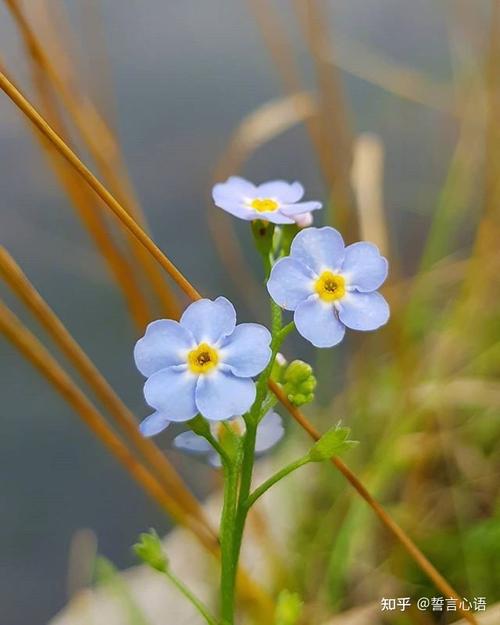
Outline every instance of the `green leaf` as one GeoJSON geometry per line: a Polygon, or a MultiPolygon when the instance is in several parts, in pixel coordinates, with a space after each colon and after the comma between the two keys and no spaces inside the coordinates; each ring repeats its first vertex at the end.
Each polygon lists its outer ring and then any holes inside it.
{"type": "Polygon", "coordinates": [[[163,551],[162,545],[159,537],[154,529],[151,529],[149,533],[142,533],[139,538],[139,542],[133,546],[133,549],[138,558],[151,567],[156,570],[165,573],[168,569],[168,560],[163,551]]]}
{"type": "Polygon", "coordinates": [[[309,459],[313,462],[319,462],[330,459],[334,456],[339,455],[357,445],[358,441],[349,440],[350,428],[338,425],[326,432],[315,444],[309,453],[309,459]]]}

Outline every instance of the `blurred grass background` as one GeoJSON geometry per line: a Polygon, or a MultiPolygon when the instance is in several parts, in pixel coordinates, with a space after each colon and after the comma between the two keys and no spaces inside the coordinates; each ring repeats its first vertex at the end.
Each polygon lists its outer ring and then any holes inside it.
{"type": "MultiPolygon", "coordinates": [[[[382,499],[446,577],[467,595],[487,595],[490,602],[499,599],[498,435],[500,427],[498,266],[500,138],[498,2],[380,0],[376,2],[194,1],[162,3],[33,0],[23,6],[65,81],[66,54],[57,49],[49,32],[55,25],[76,65],[78,82],[120,137],[122,151],[154,238],[194,284],[211,296],[223,293],[238,305],[241,320],[266,320],[266,305],[246,227],[207,210],[212,179],[240,170],[255,182],[279,177],[304,183],[308,197],[325,199],[322,221],[341,225],[348,242],[365,235],[385,247],[393,271],[386,292],[393,309],[392,323],[379,335],[350,336],[341,348],[318,355],[320,390],[313,416],[322,429],[342,416],[362,443],[353,462],[372,492],[382,499]],[[239,267],[242,258],[255,276],[239,267]],[[300,92],[302,99],[278,100],[300,92]]],[[[122,567],[133,562],[129,549],[139,531],[152,524],[166,530],[168,523],[41,379],[6,343],[1,343],[1,472],[0,600],[2,621],[14,625],[45,621],[67,600],[66,575],[71,541],[79,528],[91,528],[98,536],[100,550],[122,567]]],[[[1,239],[137,417],[147,414],[130,351],[138,333],[116,287],[24,120],[4,97],[0,106],[1,239]]],[[[422,576],[338,477],[327,468],[297,528],[294,580],[316,618],[402,588],[415,596],[435,594],[422,576]]],[[[32,67],[10,12],[0,5],[1,60],[17,83],[40,105],[40,92],[32,82],[32,67]]],[[[205,494],[213,484],[204,467],[168,452],[197,494],[205,494]]],[[[310,358],[313,353],[299,340],[287,346],[286,355],[310,358]]],[[[86,159],[92,157],[72,130],[69,135],[86,159]]],[[[104,139],[96,126],[96,142],[104,139]]]]}

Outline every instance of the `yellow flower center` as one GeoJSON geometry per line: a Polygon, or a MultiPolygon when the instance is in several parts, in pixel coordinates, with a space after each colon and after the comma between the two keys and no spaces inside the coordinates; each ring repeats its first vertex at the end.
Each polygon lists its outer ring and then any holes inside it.
{"type": "Polygon", "coordinates": [[[219,358],[217,350],[206,343],[201,343],[199,346],[189,352],[187,358],[188,366],[191,372],[197,374],[206,374],[215,368],[218,364],[219,358]]]}
{"type": "Polygon", "coordinates": [[[275,200],[268,198],[255,198],[250,205],[252,208],[258,212],[274,212],[279,208],[279,204],[275,200]]]}
{"type": "Polygon", "coordinates": [[[321,299],[326,302],[331,302],[340,299],[345,295],[346,291],[345,278],[341,275],[336,274],[326,269],[315,282],[314,289],[321,299]]]}

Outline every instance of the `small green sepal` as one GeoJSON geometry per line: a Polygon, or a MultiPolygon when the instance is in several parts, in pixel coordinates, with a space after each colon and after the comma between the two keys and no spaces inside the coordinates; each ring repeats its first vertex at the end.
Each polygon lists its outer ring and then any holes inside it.
{"type": "Polygon", "coordinates": [[[339,455],[357,445],[358,441],[349,440],[350,428],[338,425],[329,430],[317,441],[308,454],[310,461],[315,462],[319,462],[330,459],[334,456],[339,455]]]}
{"type": "Polygon", "coordinates": [[[162,545],[159,537],[155,530],[151,529],[148,533],[141,533],[139,537],[139,542],[133,546],[133,550],[138,558],[155,570],[165,573],[168,569],[168,560],[163,551],[162,545]]]}

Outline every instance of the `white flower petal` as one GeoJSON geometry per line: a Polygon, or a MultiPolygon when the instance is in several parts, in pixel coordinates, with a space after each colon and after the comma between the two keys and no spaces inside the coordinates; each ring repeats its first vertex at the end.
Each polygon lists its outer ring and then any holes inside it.
{"type": "Polygon", "coordinates": [[[170,420],[161,412],[156,411],[144,419],[141,423],[139,428],[144,437],[150,437],[155,435],[159,433],[165,429],[170,425],[170,420]]]}
{"type": "Polygon", "coordinates": [[[219,367],[215,372],[200,376],[196,388],[196,405],[198,410],[205,418],[216,421],[229,419],[236,415],[245,414],[255,400],[256,390],[254,382],[247,378],[239,378],[219,367]]]}
{"type": "Polygon", "coordinates": [[[289,183],[282,180],[277,180],[275,181],[270,181],[262,184],[257,187],[257,197],[276,199],[281,203],[287,204],[296,202],[300,200],[304,194],[304,187],[298,182],[289,183]]]}
{"type": "Polygon", "coordinates": [[[186,366],[177,366],[160,370],[147,379],[144,386],[144,395],[147,403],[165,416],[168,420],[177,422],[186,421],[194,417],[198,412],[195,402],[195,391],[197,378],[188,371],[186,366]]]}
{"type": "Polygon", "coordinates": [[[348,327],[355,330],[366,331],[374,330],[387,323],[390,315],[390,309],[384,297],[378,292],[363,293],[357,292],[350,292],[338,302],[340,320],[348,327]]]}
{"type": "Polygon", "coordinates": [[[204,454],[211,451],[212,447],[207,440],[191,431],[185,431],[174,438],[173,443],[174,447],[190,453],[204,454]]]}
{"type": "Polygon", "coordinates": [[[333,305],[321,301],[318,296],[312,295],[298,306],[294,315],[294,319],[298,332],[315,346],[323,348],[327,347],[331,347],[340,343],[344,336],[345,332],[345,326],[338,319],[333,305]]]}
{"type": "Polygon", "coordinates": [[[267,412],[261,421],[258,426],[256,438],[256,446],[255,448],[257,453],[262,453],[273,447],[275,445],[280,441],[284,434],[283,422],[280,416],[272,410],[267,412]]]}
{"type": "Polygon", "coordinates": [[[269,331],[262,325],[251,323],[244,323],[236,326],[234,332],[221,343],[220,350],[220,357],[222,362],[229,367],[232,373],[238,377],[253,377],[260,373],[267,365],[271,356],[271,351],[270,347],[271,335],[269,331]]]}
{"type": "Polygon", "coordinates": [[[191,332],[198,343],[206,342],[212,345],[221,339],[233,332],[236,324],[236,313],[233,305],[225,297],[218,297],[216,300],[202,299],[191,304],[185,311],[180,320],[180,324],[191,332]]]}
{"type": "Polygon", "coordinates": [[[291,257],[286,257],[278,261],[273,267],[267,284],[267,288],[272,298],[278,305],[287,310],[295,310],[300,303],[306,299],[313,293],[314,275],[305,265],[291,257]]]}
{"type": "Polygon", "coordinates": [[[144,337],[138,340],[134,349],[134,358],[137,367],[142,374],[148,377],[154,373],[169,366],[181,364],[184,360],[185,352],[193,347],[195,343],[193,335],[176,321],[162,319],[150,323],[147,327],[144,337]]]}
{"type": "Polygon", "coordinates": [[[369,292],[378,289],[386,279],[388,272],[388,261],[380,253],[376,245],[368,242],[359,242],[345,247],[345,256],[342,268],[342,272],[350,286],[362,292],[369,292]]]}
{"type": "Polygon", "coordinates": [[[338,231],[330,227],[324,227],[322,228],[307,228],[298,233],[294,239],[291,246],[291,257],[305,265],[318,274],[327,269],[334,271],[339,269],[342,265],[344,258],[344,243],[342,237],[338,231]]]}

